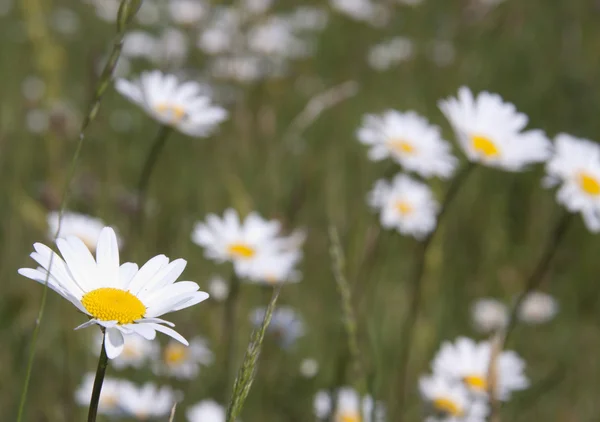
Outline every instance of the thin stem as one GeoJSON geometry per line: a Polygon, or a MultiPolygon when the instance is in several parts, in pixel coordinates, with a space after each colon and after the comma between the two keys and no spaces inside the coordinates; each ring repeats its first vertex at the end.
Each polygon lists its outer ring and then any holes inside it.
{"type": "Polygon", "coordinates": [[[106,352],[105,346],[106,332],[103,332],[103,339],[95,378],[94,382],[88,415],[88,422],[95,422],[97,414],[101,391],[106,371],[108,364],[108,358],[106,352]]]}
{"type": "Polygon", "coordinates": [[[230,282],[230,292],[225,303],[223,319],[224,344],[225,350],[225,373],[226,375],[224,393],[224,400],[226,400],[235,376],[235,356],[236,324],[236,312],[240,286],[240,282],[234,270],[230,282]]]}
{"type": "Polygon", "coordinates": [[[459,190],[475,167],[473,163],[468,163],[455,177],[447,190],[438,215],[436,229],[434,230],[418,244],[416,252],[416,260],[409,286],[409,309],[400,335],[401,347],[398,363],[399,368],[397,372],[400,380],[400,390],[397,396],[397,409],[403,409],[407,389],[408,381],[407,370],[414,333],[414,329],[420,309],[421,303],[422,278],[424,271],[426,255],[432,240],[440,227],[449,207],[459,190]]]}
{"type": "MultiPolygon", "coordinates": [[[[85,132],[95,117],[99,109],[100,103],[106,90],[111,83],[113,73],[121,53],[125,33],[130,22],[137,12],[143,0],[122,0],[119,12],[117,27],[117,32],[111,53],[97,84],[94,96],[89,106],[81,127],[75,151],[69,166],[63,189],[63,195],[59,209],[58,224],[54,239],[57,239],[62,227],[62,220],[70,195],[70,185],[74,175],[85,138],[85,132]]],[[[41,301],[32,336],[27,363],[25,378],[20,398],[17,418],[17,422],[21,422],[23,418],[31,374],[42,320],[47,299],[49,277],[55,255],[52,253],[48,265],[48,269],[44,283],[41,301]]]]}
{"type": "MultiPolygon", "coordinates": [[[[518,323],[517,315],[523,302],[530,293],[538,287],[546,274],[553,258],[557,251],[559,246],[562,241],[573,218],[573,214],[565,211],[558,221],[551,234],[543,250],[543,252],[533,271],[526,281],[524,289],[517,298],[511,310],[506,328],[498,336],[496,355],[499,356],[506,344],[510,335],[518,323]]],[[[495,390],[495,383],[490,383],[490,388],[489,392],[491,409],[489,420],[493,422],[499,422],[500,403],[495,390]]],[[[490,364],[489,373],[494,375],[497,359],[490,359],[490,364]]]]}
{"type": "Polygon", "coordinates": [[[334,226],[330,226],[329,230],[330,244],[330,254],[332,261],[332,269],[341,300],[342,308],[343,322],[348,344],[348,350],[353,367],[354,383],[355,389],[362,395],[366,394],[367,390],[367,382],[361,355],[358,344],[356,316],[352,304],[352,300],[350,288],[344,272],[345,264],[345,260],[338,233],[334,226]]]}
{"type": "Polygon", "coordinates": [[[150,151],[145,161],[137,187],[137,191],[139,196],[139,210],[140,214],[143,210],[145,205],[145,200],[149,183],[153,170],[171,132],[171,128],[165,125],[161,125],[153,143],[150,151]]]}
{"type": "Polygon", "coordinates": [[[565,211],[558,221],[552,232],[544,248],[543,253],[533,271],[525,283],[525,288],[517,298],[511,310],[508,323],[504,333],[503,345],[505,344],[510,334],[517,324],[517,314],[520,307],[528,294],[537,288],[546,274],[551,262],[557,251],[559,246],[562,241],[573,218],[573,214],[565,211]]]}

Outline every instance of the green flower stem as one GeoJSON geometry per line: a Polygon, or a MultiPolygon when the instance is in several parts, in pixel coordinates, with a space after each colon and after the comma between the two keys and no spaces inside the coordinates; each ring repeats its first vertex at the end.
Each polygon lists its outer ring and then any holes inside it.
{"type": "MultiPolygon", "coordinates": [[[[495,358],[490,359],[489,378],[494,379],[496,372],[495,370],[497,358],[504,348],[508,340],[510,335],[518,323],[517,317],[519,309],[523,302],[530,293],[538,287],[546,274],[553,258],[573,219],[573,214],[565,210],[553,230],[543,250],[543,252],[533,271],[526,281],[525,286],[512,307],[506,328],[496,335],[495,350],[495,358]]],[[[489,392],[491,409],[489,421],[493,422],[499,422],[500,403],[495,390],[495,382],[489,382],[489,392]]]]}
{"type": "Polygon", "coordinates": [[[240,281],[234,270],[230,280],[230,291],[224,306],[223,322],[224,342],[225,370],[226,379],[224,383],[225,387],[223,395],[225,401],[227,398],[235,376],[236,323],[237,305],[240,287],[240,281]]]}
{"type": "Polygon", "coordinates": [[[106,371],[108,364],[108,358],[106,352],[105,345],[106,337],[106,333],[103,329],[103,339],[95,378],[94,382],[88,415],[88,422],[95,422],[97,414],[101,391],[106,371]]]}
{"type": "MultiPolygon", "coordinates": [[[[122,50],[123,40],[127,27],[137,12],[143,0],[122,0],[118,15],[117,32],[111,53],[98,82],[92,101],[87,111],[81,127],[78,140],[74,154],[69,167],[63,190],[63,195],[59,209],[58,227],[54,239],[58,238],[62,225],[62,220],[70,195],[70,185],[73,179],[85,137],[85,132],[97,114],[103,94],[111,84],[114,71],[122,50]]],[[[54,257],[52,254],[48,266],[48,271],[45,281],[41,301],[32,336],[23,386],[20,397],[17,418],[17,422],[21,422],[23,418],[27,396],[40,329],[47,299],[48,283],[54,257]]]]}
{"type": "Polygon", "coordinates": [[[403,410],[408,383],[407,369],[410,358],[410,353],[412,344],[414,337],[414,329],[420,309],[421,303],[422,278],[424,271],[426,257],[428,249],[446,214],[449,207],[456,195],[475,167],[474,163],[468,163],[456,176],[453,180],[446,193],[437,218],[437,227],[429,235],[419,242],[416,252],[415,265],[409,287],[409,309],[400,334],[401,347],[400,354],[398,361],[398,375],[400,382],[400,390],[396,396],[397,400],[396,405],[398,409],[403,410]]]}
{"type": "Polygon", "coordinates": [[[158,159],[165,145],[168,138],[172,131],[170,127],[162,124],[157,134],[150,151],[145,161],[137,187],[139,198],[139,204],[138,212],[142,214],[145,204],[145,200],[150,179],[158,159]]]}

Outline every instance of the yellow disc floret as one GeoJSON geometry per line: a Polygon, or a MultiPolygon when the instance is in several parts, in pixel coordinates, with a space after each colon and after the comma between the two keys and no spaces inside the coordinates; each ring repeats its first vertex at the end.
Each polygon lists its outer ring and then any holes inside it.
{"type": "Polygon", "coordinates": [[[229,246],[228,249],[229,254],[237,258],[243,258],[248,259],[253,257],[256,253],[255,249],[246,244],[242,243],[234,243],[229,246]]]}
{"type": "Polygon", "coordinates": [[[164,353],[164,359],[166,364],[170,366],[178,366],[181,362],[186,360],[188,356],[188,349],[181,344],[177,343],[171,343],[166,346],[164,353]]]}
{"type": "Polygon", "coordinates": [[[103,321],[117,321],[120,325],[129,324],[141,318],[145,315],[146,309],[145,305],[134,295],[130,292],[114,288],[105,287],[97,289],[87,293],[82,297],[81,302],[84,307],[95,319],[103,321]]]}
{"type": "Polygon", "coordinates": [[[473,149],[478,153],[486,158],[493,158],[499,156],[500,152],[495,143],[487,137],[478,135],[474,135],[471,139],[473,149]]]}
{"type": "Polygon", "coordinates": [[[439,397],[433,401],[433,405],[436,410],[452,416],[460,416],[464,413],[460,406],[453,401],[447,398],[443,397],[439,397]]]}

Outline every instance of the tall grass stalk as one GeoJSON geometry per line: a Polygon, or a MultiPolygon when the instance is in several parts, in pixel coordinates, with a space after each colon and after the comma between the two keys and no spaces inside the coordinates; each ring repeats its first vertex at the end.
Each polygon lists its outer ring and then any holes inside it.
{"type": "Polygon", "coordinates": [[[96,374],[95,376],[88,414],[88,422],[95,422],[97,414],[101,391],[108,363],[108,359],[105,348],[106,336],[106,332],[103,328],[103,337],[99,359],[96,374]]]}
{"type": "Polygon", "coordinates": [[[408,383],[407,369],[410,358],[410,353],[414,336],[414,328],[417,320],[421,305],[421,298],[422,282],[427,252],[432,240],[439,229],[448,210],[456,195],[476,166],[469,162],[454,178],[447,190],[441,205],[440,211],[437,217],[437,224],[436,229],[419,242],[417,248],[415,255],[415,264],[409,286],[409,307],[400,336],[400,355],[398,361],[397,369],[400,385],[400,390],[396,396],[397,400],[396,405],[398,410],[403,411],[408,383]]]}
{"type": "Polygon", "coordinates": [[[345,260],[338,233],[334,226],[329,226],[330,248],[330,254],[332,262],[332,268],[338,291],[341,299],[342,311],[342,316],[348,344],[348,348],[353,369],[353,384],[356,390],[362,395],[366,394],[367,390],[367,383],[361,355],[358,344],[356,316],[353,308],[350,287],[345,275],[345,260]]]}
{"type": "Polygon", "coordinates": [[[275,288],[268,306],[261,326],[253,331],[251,339],[245,354],[244,359],[236,377],[233,388],[232,396],[227,409],[226,418],[226,422],[234,422],[240,414],[253,382],[260,353],[266,330],[270,323],[281,288],[281,286],[275,288]]]}
{"type": "MultiPolygon", "coordinates": [[[[101,99],[112,81],[112,77],[122,49],[124,35],[129,24],[144,0],[122,0],[117,17],[117,32],[110,56],[102,72],[96,87],[93,99],[88,109],[79,132],[78,140],[75,151],[70,163],[68,172],[64,184],[62,198],[59,209],[59,215],[57,229],[53,239],[58,239],[62,226],[62,219],[69,200],[70,187],[85,138],[85,133],[89,126],[96,116],[100,106],[101,99]]],[[[48,283],[54,257],[54,253],[49,260],[48,271],[44,283],[41,301],[32,335],[25,376],[21,393],[17,417],[17,422],[21,422],[23,418],[29,384],[31,377],[36,348],[48,293],[48,283]]]]}

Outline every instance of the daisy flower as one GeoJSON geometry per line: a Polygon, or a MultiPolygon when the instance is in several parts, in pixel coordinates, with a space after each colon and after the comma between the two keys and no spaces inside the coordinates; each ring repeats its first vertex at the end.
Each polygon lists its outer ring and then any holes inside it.
{"type": "MultiPolygon", "coordinates": [[[[98,414],[101,414],[113,416],[121,414],[120,401],[119,403],[122,386],[128,382],[106,377],[103,382],[102,388],[99,400],[98,409],[98,414]]],[[[95,378],[95,374],[91,373],[87,373],[84,377],[82,383],[75,392],[75,402],[82,406],[89,407],[91,399],[95,378]]]]}
{"type": "MultiPolygon", "coordinates": [[[[101,231],[105,227],[105,223],[100,219],[83,214],[71,212],[64,212],[62,220],[61,229],[58,237],[63,238],[74,236],[78,237],[86,246],[90,251],[95,252],[96,247],[101,231]]],[[[59,219],[59,212],[51,212],[47,215],[48,231],[48,238],[53,240],[58,229],[59,219]]],[[[118,236],[117,241],[121,247],[122,241],[118,236]]]]}
{"type": "Polygon", "coordinates": [[[539,324],[547,322],[553,319],[558,312],[559,307],[557,302],[551,295],[541,292],[531,292],[525,297],[518,310],[518,315],[519,319],[528,324],[539,324]]]}
{"type": "Polygon", "coordinates": [[[106,329],[105,347],[108,358],[113,359],[120,355],[124,348],[124,335],[136,333],[149,340],[154,340],[157,330],[187,345],[188,343],[181,335],[171,328],[174,324],[159,318],[164,314],[183,309],[201,302],[209,297],[207,293],[198,291],[199,286],[192,281],[175,282],[186,266],[186,261],[180,258],[171,262],[165,255],[159,255],[151,259],[138,270],[138,266],[132,262],[119,265],[119,252],[117,238],[113,229],[108,226],[101,231],[97,244],[95,259],[82,241],[73,235],[55,242],[63,258],[41,243],[34,243],[35,252],[30,255],[40,266],[36,269],[23,268],[18,271],[22,275],[43,284],[48,280],[48,286],[69,301],[80,311],[90,318],[76,330],[96,324],[106,329]]]}
{"type": "Polygon", "coordinates": [[[557,194],[557,201],[564,206],[571,212],[580,212],[588,229],[593,232],[600,232],[600,145],[586,139],[577,138],[567,134],[558,134],[555,139],[555,152],[546,165],[547,176],[543,182],[548,188],[560,184],[557,194]]]}
{"type": "Polygon", "coordinates": [[[119,403],[125,414],[132,416],[139,420],[144,420],[164,417],[169,414],[174,404],[177,400],[177,395],[171,388],[166,386],[159,388],[150,382],[140,387],[130,383],[121,386],[119,403]]]}
{"type": "Polygon", "coordinates": [[[412,171],[424,177],[430,177],[437,176],[446,179],[452,176],[457,164],[457,159],[452,155],[450,145],[442,139],[439,127],[429,124],[425,118],[412,111],[404,113],[393,110],[388,110],[379,115],[369,114],[364,117],[362,126],[357,132],[357,137],[360,142],[371,147],[369,151],[369,158],[376,161],[391,157],[407,171],[412,171]]]}
{"type": "Polygon", "coordinates": [[[506,327],[508,320],[508,311],[505,304],[495,299],[489,298],[480,298],[471,306],[471,313],[472,321],[477,330],[484,333],[492,332],[506,327]]]}
{"type": "Polygon", "coordinates": [[[155,365],[154,369],[157,375],[167,374],[179,379],[194,379],[198,374],[200,369],[200,365],[210,365],[213,361],[214,357],[205,340],[198,336],[190,341],[189,347],[186,347],[180,343],[174,341],[170,341],[163,350],[160,362],[155,365]]]}
{"type": "MultiPolygon", "coordinates": [[[[457,382],[462,382],[472,393],[485,398],[489,388],[488,381],[488,373],[492,349],[491,343],[487,341],[477,343],[471,339],[462,337],[457,339],[455,343],[445,342],[434,359],[432,365],[434,373],[444,376],[457,382]]],[[[525,363],[514,351],[502,351],[496,360],[497,382],[496,389],[499,399],[505,401],[509,399],[512,392],[526,389],[529,385],[529,381],[524,373],[525,363]]]]}
{"type": "Polygon", "coordinates": [[[316,415],[319,420],[330,420],[344,422],[383,422],[385,415],[385,410],[382,404],[374,402],[371,396],[364,396],[362,399],[359,394],[353,389],[349,387],[342,387],[335,392],[336,406],[333,406],[331,395],[325,391],[321,391],[316,394],[314,401],[314,410],[316,415]],[[371,416],[373,412],[373,406],[375,406],[375,420],[372,421],[371,416]],[[335,411],[334,415],[331,414],[335,411]]]}
{"type": "Polygon", "coordinates": [[[422,239],[436,228],[436,216],[438,212],[439,205],[428,186],[404,174],[397,174],[391,182],[383,180],[378,180],[368,197],[368,202],[371,207],[380,212],[380,221],[384,228],[389,229],[394,228],[404,235],[411,235],[418,239],[422,239]]]}
{"type": "Polygon", "coordinates": [[[258,257],[247,277],[251,282],[264,284],[273,285],[285,282],[296,282],[300,281],[300,274],[296,269],[296,265],[301,260],[302,255],[299,251],[294,250],[282,252],[265,253],[258,257]]]}
{"type": "MultiPolygon", "coordinates": [[[[124,335],[124,344],[122,352],[119,356],[112,360],[112,366],[118,370],[120,370],[131,367],[139,369],[146,363],[151,360],[155,359],[159,352],[159,347],[156,343],[146,339],[140,335],[134,334],[124,335]]],[[[98,352],[98,347],[101,347],[104,335],[99,331],[96,336],[96,340],[94,346],[94,352],[98,352]]]]}
{"type": "Polygon", "coordinates": [[[528,118],[525,114],[518,112],[513,104],[505,102],[498,94],[493,94],[485,91],[480,93],[475,97],[467,87],[460,87],[457,98],[449,98],[439,102],[439,107],[451,124],[461,147],[470,161],[475,162],[509,171],[520,171],[530,164],[544,161],[551,155],[551,144],[541,130],[524,130],[528,122],[528,118]]]}
{"type": "MultiPolygon", "coordinates": [[[[269,333],[276,338],[279,345],[283,348],[291,347],[295,343],[297,339],[303,336],[305,332],[304,323],[299,314],[292,308],[283,306],[275,309],[272,315],[271,321],[267,329],[267,333],[269,333]]],[[[262,307],[256,309],[251,313],[250,320],[256,328],[261,326],[265,316],[266,308],[262,307]]]]}
{"type": "Polygon", "coordinates": [[[443,377],[439,376],[425,376],[420,378],[419,383],[419,390],[422,398],[427,405],[428,415],[425,419],[426,422],[485,422],[488,412],[488,407],[482,400],[473,400],[465,386],[459,383],[454,383],[443,377]]]}
{"type": "Polygon", "coordinates": [[[209,97],[201,92],[206,89],[197,82],[190,81],[182,83],[174,75],[162,73],[158,70],[150,72],[144,72],[138,80],[132,82],[122,79],[116,81],[115,88],[124,96],[141,107],[152,117],[163,124],[171,126],[183,133],[195,137],[204,137],[212,133],[217,125],[226,119],[227,111],[220,107],[212,105],[209,97]]]}
{"type": "Polygon", "coordinates": [[[186,414],[188,422],[225,422],[226,418],[226,409],[215,401],[211,400],[204,400],[188,408],[186,414]]]}
{"type": "Polygon", "coordinates": [[[203,0],[171,0],[168,5],[168,8],[171,18],[175,23],[183,25],[192,25],[201,21],[209,12],[209,5],[203,0]]]}
{"type": "Polygon", "coordinates": [[[319,366],[318,362],[314,359],[310,358],[306,358],[301,361],[299,370],[301,375],[305,378],[314,378],[317,374],[319,370],[319,366]]]}
{"type": "Polygon", "coordinates": [[[222,302],[226,300],[229,295],[230,290],[229,285],[222,277],[218,276],[213,276],[208,283],[208,290],[211,299],[218,302],[222,302]]]}
{"type": "Polygon", "coordinates": [[[253,211],[242,222],[234,209],[227,209],[222,219],[211,213],[206,218],[206,222],[200,222],[195,225],[191,237],[193,242],[204,248],[206,257],[219,263],[228,261],[233,262],[236,273],[240,277],[245,277],[253,274],[254,268],[261,257],[265,253],[282,252],[297,249],[298,235],[287,237],[281,236],[281,224],[274,220],[265,220],[253,211]]]}

